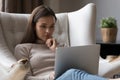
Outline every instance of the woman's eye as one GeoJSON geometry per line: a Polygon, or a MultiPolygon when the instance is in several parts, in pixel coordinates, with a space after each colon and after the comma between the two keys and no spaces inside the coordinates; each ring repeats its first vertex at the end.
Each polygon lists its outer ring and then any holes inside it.
{"type": "Polygon", "coordinates": [[[54,26],[49,27],[52,28],[54,28],[54,26]]]}
{"type": "Polygon", "coordinates": [[[42,28],[46,28],[46,26],[39,26],[42,28]]]}

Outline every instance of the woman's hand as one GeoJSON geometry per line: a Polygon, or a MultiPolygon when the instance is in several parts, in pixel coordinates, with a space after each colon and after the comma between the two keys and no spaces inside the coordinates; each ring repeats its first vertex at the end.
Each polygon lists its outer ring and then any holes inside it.
{"type": "Polygon", "coordinates": [[[46,44],[52,51],[56,51],[55,50],[57,46],[57,43],[55,39],[53,38],[49,38],[51,39],[47,39],[46,44]]]}
{"type": "Polygon", "coordinates": [[[49,80],[54,80],[55,78],[55,72],[52,72],[49,77],[51,79],[49,80]]]}

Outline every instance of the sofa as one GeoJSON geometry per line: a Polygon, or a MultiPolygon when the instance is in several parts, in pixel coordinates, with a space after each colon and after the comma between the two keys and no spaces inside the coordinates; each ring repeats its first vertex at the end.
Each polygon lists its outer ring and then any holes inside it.
{"type": "MultiPolygon", "coordinates": [[[[96,31],[95,27],[96,23],[96,5],[93,3],[89,3],[82,8],[76,11],[70,12],[60,13],[56,13],[57,19],[57,21],[55,25],[55,31],[53,35],[54,38],[61,44],[65,44],[71,46],[76,46],[87,45],[96,44],[96,31]]],[[[17,44],[21,41],[23,34],[24,34],[28,19],[29,19],[30,14],[24,14],[10,13],[0,12],[0,65],[6,68],[7,69],[9,69],[11,65],[15,63],[17,61],[14,55],[14,49],[17,44]]],[[[106,64],[104,60],[100,58],[99,73],[97,73],[101,76],[103,76],[108,73],[110,73],[108,72],[113,70],[111,69],[104,73],[104,66],[102,66],[100,65],[106,64]]],[[[106,77],[111,77],[107,75],[106,77]]],[[[89,56],[89,53],[88,54],[89,56]]]]}

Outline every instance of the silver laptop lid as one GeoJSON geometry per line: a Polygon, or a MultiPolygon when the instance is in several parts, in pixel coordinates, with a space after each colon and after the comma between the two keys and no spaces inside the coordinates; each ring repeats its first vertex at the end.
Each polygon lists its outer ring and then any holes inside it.
{"type": "Polygon", "coordinates": [[[62,74],[67,70],[71,68],[79,69],[87,71],[88,73],[97,74],[98,74],[98,70],[99,58],[100,49],[100,45],[95,44],[93,45],[78,46],[74,47],[60,47],[56,49],[55,60],[55,76],[56,78],[60,76],[62,74]]]}

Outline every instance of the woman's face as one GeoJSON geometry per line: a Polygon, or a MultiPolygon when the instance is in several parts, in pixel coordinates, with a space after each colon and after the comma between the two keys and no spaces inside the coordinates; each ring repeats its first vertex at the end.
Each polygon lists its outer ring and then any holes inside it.
{"type": "Polygon", "coordinates": [[[36,34],[39,40],[40,39],[42,40],[45,41],[50,38],[51,38],[54,31],[55,19],[53,16],[45,16],[47,17],[43,17],[39,18],[37,22],[36,21],[35,31],[36,29],[36,34]]]}

